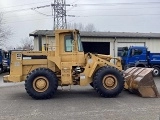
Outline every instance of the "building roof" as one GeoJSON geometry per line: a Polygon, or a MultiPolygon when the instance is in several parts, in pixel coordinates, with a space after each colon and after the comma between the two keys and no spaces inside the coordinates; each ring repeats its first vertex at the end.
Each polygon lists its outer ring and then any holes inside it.
{"type": "MultiPolygon", "coordinates": [[[[124,32],[92,32],[80,31],[81,37],[90,37],[95,38],[93,37],[100,38],[107,38],[107,37],[111,38],[115,37],[120,38],[125,38],[123,37],[130,38],[160,38],[160,33],[140,33],[124,32]]],[[[40,35],[45,36],[45,35],[54,36],[54,31],[52,30],[37,30],[29,34],[31,36],[36,36],[40,35]]]]}

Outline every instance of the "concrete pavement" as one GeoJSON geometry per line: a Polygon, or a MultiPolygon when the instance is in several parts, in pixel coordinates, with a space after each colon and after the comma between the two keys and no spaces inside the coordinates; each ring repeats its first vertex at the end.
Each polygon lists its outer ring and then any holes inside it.
{"type": "MultiPolygon", "coordinates": [[[[136,95],[128,93],[129,92],[124,91],[116,98],[105,98],[99,97],[95,90],[89,86],[86,87],[74,86],[72,88],[69,92],[67,86],[63,92],[60,87],[53,99],[45,100],[35,100],[30,97],[25,91],[23,83],[19,84],[13,84],[11,83],[8,87],[7,83],[3,84],[1,81],[0,90],[0,120],[99,120],[155,120],[159,120],[160,114],[160,98],[142,98],[136,95]]],[[[160,90],[160,78],[155,78],[155,81],[158,87],[159,92],[160,90]]],[[[0,79],[2,81],[2,74],[0,79]]]]}

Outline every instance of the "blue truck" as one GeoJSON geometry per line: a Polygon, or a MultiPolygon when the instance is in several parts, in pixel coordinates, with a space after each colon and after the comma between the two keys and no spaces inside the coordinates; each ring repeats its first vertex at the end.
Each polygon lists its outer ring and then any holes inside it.
{"type": "Polygon", "coordinates": [[[8,52],[7,52],[2,49],[0,49],[0,73],[7,71],[8,71],[9,67],[8,60],[8,52]]]}
{"type": "Polygon", "coordinates": [[[129,47],[125,47],[121,48],[119,52],[118,52],[122,59],[122,65],[124,70],[128,69],[126,68],[135,67],[143,67],[154,68],[153,73],[154,76],[159,76],[160,74],[160,53],[151,53],[146,46],[131,46],[128,48],[129,47]],[[121,56],[120,54],[121,52],[121,56]]]}

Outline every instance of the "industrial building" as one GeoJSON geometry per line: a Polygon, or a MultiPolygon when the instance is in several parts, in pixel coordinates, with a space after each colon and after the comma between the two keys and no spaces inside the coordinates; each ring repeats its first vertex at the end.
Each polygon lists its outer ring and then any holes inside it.
{"type": "MultiPolygon", "coordinates": [[[[103,54],[110,54],[113,56],[118,56],[118,51],[122,48],[120,47],[139,46],[147,46],[150,51],[155,52],[160,52],[160,33],[138,33],[120,32],[87,32],[81,31],[80,34],[81,34],[81,38],[85,52],[89,52],[103,54]]],[[[54,38],[54,34],[53,30],[37,30],[29,34],[29,35],[34,37],[34,50],[44,50],[44,45],[47,44],[52,45],[54,46],[55,44],[54,38]],[[45,36],[47,35],[48,37],[45,36]]],[[[54,50],[56,48],[53,48],[53,49],[54,50]]]]}

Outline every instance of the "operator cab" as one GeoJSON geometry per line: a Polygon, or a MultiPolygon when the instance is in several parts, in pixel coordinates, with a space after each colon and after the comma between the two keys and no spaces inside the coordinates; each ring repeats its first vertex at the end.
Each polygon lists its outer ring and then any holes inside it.
{"type": "Polygon", "coordinates": [[[78,45],[78,50],[79,52],[83,52],[83,48],[81,40],[80,35],[79,33],[75,34],[76,33],[71,33],[70,35],[66,35],[64,36],[65,46],[65,52],[74,52],[72,51],[76,50],[76,46],[75,42],[77,39],[77,45],[78,43],[77,47],[78,45]]]}

